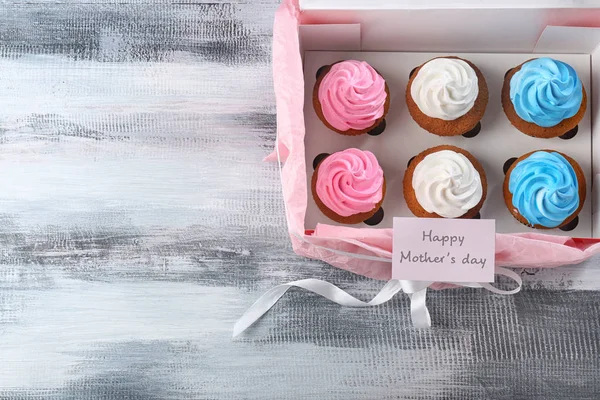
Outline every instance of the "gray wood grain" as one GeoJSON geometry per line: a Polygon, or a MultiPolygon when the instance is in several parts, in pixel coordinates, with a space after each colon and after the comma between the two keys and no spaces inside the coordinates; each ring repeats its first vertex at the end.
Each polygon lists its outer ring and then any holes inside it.
{"type": "Polygon", "coordinates": [[[287,236],[276,166],[259,162],[274,145],[275,115],[270,59],[271,26],[277,0],[224,2],[139,0],[122,2],[1,2],[0,20],[0,399],[338,399],[371,398],[437,399],[460,398],[495,399],[596,399],[600,394],[600,328],[600,294],[598,288],[597,262],[533,276],[523,293],[506,298],[471,289],[432,292],[429,302],[436,327],[426,331],[410,327],[407,298],[401,295],[386,305],[364,310],[342,308],[309,294],[293,290],[264,318],[239,339],[230,339],[233,323],[256,298],[271,286],[298,278],[315,277],[328,280],[364,299],[372,297],[383,284],[293,254],[287,236]]]}

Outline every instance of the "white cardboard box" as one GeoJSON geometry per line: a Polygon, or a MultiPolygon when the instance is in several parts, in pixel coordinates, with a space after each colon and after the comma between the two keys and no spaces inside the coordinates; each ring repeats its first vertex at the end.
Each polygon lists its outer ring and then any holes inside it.
{"type": "MultiPolygon", "coordinates": [[[[589,57],[591,84],[585,86],[590,100],[588,106],[591,119],[591,140],[590,146],[592,165],[588,185],[592,187],[590,198],[585,200],[591,204],[592,237],[600,237],[599,183],[600,152],[600,29],[593,26],[600,26],[600,2],[588,1],[576,3],[562,0],[529,2],[494,2],[462,1],[451,8],[434,1],[425,6],[416,1],[407,2],[356,0],[352,1],[332,0],[300,0],[301,10],[299,35],[302,54],[306,51],[414,52],[423,52],[447,54],[472,53],[519,53],[530,54],[535,58],[535,53],[554,54],[581,54],[589,57]]],[[[539,149],[545,148],[544,139],[540,139],[539,149]]]]}

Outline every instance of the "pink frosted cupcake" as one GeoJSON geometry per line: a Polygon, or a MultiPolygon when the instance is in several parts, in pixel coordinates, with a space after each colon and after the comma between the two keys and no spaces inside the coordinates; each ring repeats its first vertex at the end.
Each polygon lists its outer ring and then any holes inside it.
{"type": "Polygon", "coordinates": [[[383,211],[381,207],[385,196],[386,184],[382,169],[373,153],[352,148],[329,155],[325,154],[315,160],[315,168],[312,179],[312,191],[315,202],[323,214],[334,221],[347,224],[356,224],[362,222],[372,225],[379,223],[383,217],[383,211]]]}
{"type": "Polygon", "coordinates": [[[372,67],[364,61],[348,60],[321,67],[317,72],[317,79],[313,93],[313,105],[319,119],[330,129],[340,134],[353,136],[368,133],[374,136],[382,133],[386,126],[385,119],[390,107],[390,98],[389,89],[383,77],[372,67]]]}

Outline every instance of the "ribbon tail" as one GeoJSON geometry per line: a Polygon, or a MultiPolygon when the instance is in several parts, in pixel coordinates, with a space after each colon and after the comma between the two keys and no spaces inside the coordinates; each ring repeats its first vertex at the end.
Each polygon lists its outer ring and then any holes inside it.
{"type": "Polygon", "coordinates": [[[497,294],[506,295],[512,295],[517,293],[521,290],[522,286],[522,279],[520,275],[512,270],[502,267],[496,267],[495,271],[497,275],[501,275],[511,279],[517,284],[517,287],[511,290],[502,290],[495,287],[489,283],[481,283],[481,287],[482,287],[493,293],[497,294]]]}
{"type": "Polygon", "coordinates": [[[427,287],[421,290],[416,292],[409,295],[411,302],[410,308],[411,314],[411,318],[414,328],[431,328],[431,318],[426,303],[426,297],[427,287]]]}
{"type": "Polygon", "coordinates": [[[285,284],[274,287],[261,296],[243,315],[235,324],[233,330],[233,337],[236,337],[252,325],[274,306],[277,302],[291,286],[285,284]]]}
{"type": "Polygon", "coordinates": [[[290,287],[299,287],[319,295],[339,305],[353,307],[368,307],[382,304],[390,300],[396,294],[402,290],[401,281],[395,280],[389,280],[379,293],[370,302],[365,302],[358,299],[336,286],[328,282],[316,279],[304,279],[277,286],[269,290],[254,303],[243,315],[236,323],[233,330],[233,337],[236,337],[261,318],[267,312],[271,309],[290,287]]]}

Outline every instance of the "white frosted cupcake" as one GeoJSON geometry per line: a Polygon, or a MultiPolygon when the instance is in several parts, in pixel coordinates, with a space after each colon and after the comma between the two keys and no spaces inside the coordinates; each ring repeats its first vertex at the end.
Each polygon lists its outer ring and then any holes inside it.
{"type": "Polygon", "coordinates": [[[416,68],[411,72],[406,91],[406,100],[409,112],[416,123],[424,129],[439,136],[452,136],[463,135],[467,137],[472,137],[479,133],[481,126],[480,122],[484,114],[488,101],[488,88],[484,77],[480,70],[471,62],[457,57],[440,57],[431,60],[416,68]]]}
{"type": "Polygon", "coordinates": [[[461,218],[468,219],[481,217],[479,213],[485,200],[487,192],[487,182],[485,172],[481,164],[467,151],[457,147],[448,145],[443,145],[428,149],[411,159],[405,173],[403,183],[404,197],[409,208],[415,216],[427,218],[461,218]]]}

